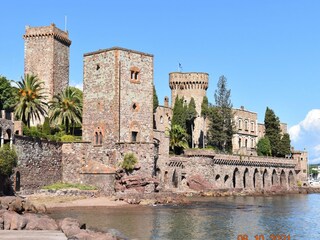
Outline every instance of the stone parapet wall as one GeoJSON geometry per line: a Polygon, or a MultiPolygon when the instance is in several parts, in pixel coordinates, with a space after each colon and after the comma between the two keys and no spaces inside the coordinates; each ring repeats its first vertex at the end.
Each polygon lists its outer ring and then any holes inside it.
{"type": "MultiPolygon", "coordinates": [[[[32,190],[41,188],[43,186],[51,184],[57,182],[62,181],[62,168],[63,170],[62,161],[62,143],[60,143],[42,140],[21,136],[15,135],[15,147],[17,152],[18,158],[18,166],[14,169],[15,175],[14,174],[15,179],[18,173],[20,181],[17,185],[20,185],[20,190],[32,190]]],[[[17,184],[15,182],[15,187],[17,184]]]]}
{"type": "Polygon", "coordinates": [[[161,178],[164,183],[166,189],[185,191],[190,188],[198,191],[221,189],[236,189],[238,188],[251,190],[270,190],[279,188],[284,189],[289,189],[297,185],[299,180],[299,172],[295,170],[296,164],[295,159],[272,158],[250,157],[246,157],[234,155],[216,154],[213,152],[206,153],[204,149],[203,151],[187,151],[188,156],[170,156],[162,172],[161,178]]]}

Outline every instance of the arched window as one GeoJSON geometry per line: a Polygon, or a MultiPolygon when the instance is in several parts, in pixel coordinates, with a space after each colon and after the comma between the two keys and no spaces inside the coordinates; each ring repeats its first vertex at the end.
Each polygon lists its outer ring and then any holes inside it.
{"type": "Polygon", "coordinates": [[[164,117],[160,116],[160,123],[163,124],[163,118],[164,117]]]}
{"type": "Polygon", "coordinates": [[[245,120],[245,131],[248,131],[248,120],[245,120]]]}
{"type": "Polygon", "coordinates": [[[99,134],[99,144],[102,145],[103,137],[101,131],[99,134]]]}
{"type": "Polygon", "coordinates": [[[238,122],[239,127],[238,125],[240,131],[242,128],[242,119],[239,119],[238,122]]]}
{"type": "Polygon", "coordinates": [[[98,145],[99,141],[99,137],[98,132],[95,132],[95,144],[98,145]]]}

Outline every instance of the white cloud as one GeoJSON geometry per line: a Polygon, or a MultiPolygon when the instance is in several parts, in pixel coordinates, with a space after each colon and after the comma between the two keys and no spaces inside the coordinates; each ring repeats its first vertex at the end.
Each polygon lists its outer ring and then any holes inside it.
{"type": "Polygon", "coordinates": [[[311,109],[313,110],[309,111],[304,120],[299,123],[299,124],[292,126],[289,130],[290,137],[294,142],[299,140],[303,135],[308,134],[312,134],[312,135],[316,134],[320,134],[320,109],[311,109]]]}
{"type": "Polygon", "coordinates": [[[290,137],[292,141],[292,145],[298,150],[302,150],[307,149],[309,157],[309,163],[320,163],[320,109],[313,109],[308,112],[306,116],[299,124],[292,126],[289,130],[290,137]]]}
{"type": "Polygon", "coordinates": [[[83,91],[83,84],[81,83],[79,83],[74,86],[75,87],[83,91]]]}

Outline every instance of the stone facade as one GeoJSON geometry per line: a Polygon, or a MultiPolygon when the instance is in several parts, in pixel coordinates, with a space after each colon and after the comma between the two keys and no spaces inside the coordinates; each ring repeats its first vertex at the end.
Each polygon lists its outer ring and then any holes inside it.
{"type": "Polygon", "coordinates": [[[155,120],[154,129],[165,132],[171,129],[171,127],[172,113],[173,115],[172,108],[171,108],[167,106],[158,106],[154,115],[155,120]]]}
{"type": "Polygon", "coordinates": [[[293,149],[291,150],[292,156],[292,157],[296,162],[297,163],[295,168],[297,172],[299,172],[300,173],[298,178],[297,180],[301,182],[306,182],[308,179],[308,153],[305,151],[298,151],[293,149]]]}
{"type": "Polygon", "coordinates": [[[44,82],[44,87],[48,97],[48,101],[52,99],[53,95],[60,93],[63,89],[67,87],[69,82],[69,49],[71,42],[68,36],[68,32],[65,32],[59,29],[53,24],[49,26],[41,27],[34,27],[26,26],[25,33],[23,36],[25,42],[24,51],[24,73],[37,75],[40,80],[44,82]]]}
{"type": "Polygon", "coordinates": [[[207,73],[193,72],[186,73],[178,72],[173,72],[169,74],[169,84],[171,91],[171,105],[172,109],[173,109],[177,95],[180,98],[184,97],[185,103],[189,105],[191,98],[194,98],[196,106],[196,110],[198,115],[194,121],[194,125],[193,136],[192,136],[195,147],[203,147],[203,140],[206,135],[206,125],[204,120],[201,116],[201,106],[204,96],[206,96],[206,91],[208,87],[209,81],[209,76],[207,73]]]}
{"type": "MultiPolygon", "coordinates": [[[[0,146],[3,146],[3,144],[8,144],[12,145],[14,140],[15,126],[14,118],[14,114],[11,112],[7,112],[3,110],[1,110],[0,123],[0,146]]],[[[17,124],[19,123],[17,122],[16,122],[17,124]]]]}
{"type": "MultiPolygon", "coordinates": [[[[96,142],[96,134],[103,139],[102,144],[107,143],[109,144],[135,142],[153,142],[153,108],[152,104],[153,90],[153,56],[148,54],[121,48],[112,48],[90,53],[84,54],[84,98],[83,121],[83,140],[96,142]]],[[[96,145],[101,145],[98,141],[96,145]]]]}
{"type": "Polygon", "coordinates": [[[16,191],[29,190],[35,190],[40,188],[40,187],[62,181],[62,172],[63,168],[62,163],[62,143],[53,142],[15,135],[15,147],[17,152],[18,158],[18,165],[15,169],[14,178],[14,188],[16,191]]]}
{"type": "Polygon", "coordinates": [[[256,146],[258,139],[258,129],[257,114],[244,109],[244,106],[239,109],[233,109],[234,119],[235,124],[236,132],[233,136],[232,141],[233,149],[233,153],[237,154],[248,155],[256,155],[256,146]]]}

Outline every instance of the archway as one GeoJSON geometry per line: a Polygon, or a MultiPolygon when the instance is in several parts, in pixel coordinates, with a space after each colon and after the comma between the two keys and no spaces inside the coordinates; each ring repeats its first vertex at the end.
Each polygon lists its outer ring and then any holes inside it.
{"type": "Polygon", "coordinates": [[[278,185],[278,176],[276,170],[274,169],[272,173],[271,183],[273,185],[271,186],[278,185]]]}
{"type": "Polygon", "coordinates": [[[178,186],[178,175],[175,169],[172,176],[172,183],[175,188],[179,187],[178,186]]]}
{"type": "Polygon", "coordinates": [[[262,181],[263,183],[263,188],[268,188],[269,186],[269,182],[268,181],[269,175],[267,169],[264,170],[262,181]]]}
{"type": "Polygon", "coordinates": [[[4,144],[6,144],[10,143],[12,137],[11,130],[12,129],[7,129],[5,132],[4,140],[4,144]]]}
{"type": "Polygon", "coordinates": [[[249,182],[248,179],[249,172],[248,168],[246,168],[243,175],[243,188],[247,188],[249,184],[247,183],[249,182]]]}
{"type": "Polygon", "coordinates": [[[280,186],[282,187],[286,187],[286,178],[284,170],[282,170],[280,176],[280,186]]]}
{"type": "Polygon", "coordinates": [[[256,169],[254,170],[253,179],[253,187],[256,188],[261,188],[261,180],[260,175],[258,169],[256,169]]]}
{"type": "Polygon", "coordinates": [[[230,187],[229,180],[229,175],[225,175],[224,180],[224,187],[230,187]]]}
{"type": "Polygon", "coordinates": [[[239,168],[235,168],[234,172],[233,173],[233,187],[236,188],[241,186],[239,186],[240,184],[240,173],[238,169],[239,168]]]}
{"type": "Polygon", "coordinates": [[[289,187],[290,187],[294,186],[294,182],[295,182],[293,173],[292,172],[291,170],[288,175],[288,183],[289,187]]]}

